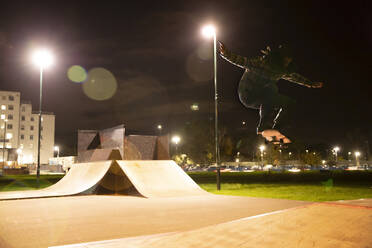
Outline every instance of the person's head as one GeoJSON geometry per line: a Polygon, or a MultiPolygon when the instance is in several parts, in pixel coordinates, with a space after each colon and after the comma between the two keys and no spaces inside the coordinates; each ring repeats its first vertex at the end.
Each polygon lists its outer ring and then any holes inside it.
{"type": "Polygon", "coordinates": [[[285,73],[290,73],[295,71],[295,67],[290,49],[282,45],[279,46],[279,47],[271,49],[272,48],[268,47],[264,50],[260,51],[264,54],[263,58],[270,67],[274,70],[278,72],[285,73]]]}

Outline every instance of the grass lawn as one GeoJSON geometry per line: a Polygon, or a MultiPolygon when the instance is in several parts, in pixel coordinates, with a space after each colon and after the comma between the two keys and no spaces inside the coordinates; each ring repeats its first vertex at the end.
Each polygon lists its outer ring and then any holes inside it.
{"type": "MultiPolygon", "coordinates": [[[[31,190],[38,189],[37,185],[36,176],[37,175],[8,175],[10,176],[6,176],[0,177],[0,192],[3,191],[12,191],[27,190],[31,190]]],[[[49,186],[55,183],[61,179],[63,175],[40,175],[40,184],[39,188],[44,188],[49,186]]]]}
{"type": "Polygon", "coordinates": [[[351,184],[345,185],[333,185],[330,183],[318,183],[304,184],[292,183],[288,184],[284,183],[254,183],[250,184],[228,183],[222,183],[220,192],[216,190],[216,184],[209,184],[198,184],[206,191],[217,194],[241,196],[245,196],[269,198],[275,198],[296,200],[309,201],[327,201],[346,200],[366,198],[372,198],[372,184],[356,185],[351,184]]]}

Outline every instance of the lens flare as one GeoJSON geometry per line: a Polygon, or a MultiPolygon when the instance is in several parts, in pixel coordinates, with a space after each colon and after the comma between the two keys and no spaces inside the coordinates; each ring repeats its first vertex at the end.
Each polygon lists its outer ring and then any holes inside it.
{"type": "Polygon", "coordinates": [[[67,75],[69,79],[73,82],[77,83],[81,83],[85,81],[87,79],[87,75],[86,70],[82,67],[78,65],[72,65],[68,70],[67,75]]]}
{"type": "Polygon", "coordinates": [[[199,58],[203,60],[209,60],[213,59],[213,43],[209,42],[204,42],[206,43],[203,43],[197,48],[196,53],[198,57],[199,58]]]}
{"type": "Polygon", "coordinates": [[[197,82],[203,82],[211,80],[213,77],[213,69],[212,62],[211,60],[207,61],[199,59],[197,55],[196,54],[192,54],[187,58],[186,65],[186,69],[188,76],[192,79],[197,82]]]}
{"type": "Polygon", "coordinates": [[[94,100],[100,101],[107,100],[114,96],[117,90],[117,82],[113,74],[109,71],[103,68],[92,68],[88,73],[88,77],[84,84],[82,85],[84,93],[90,98],[94,100]]]}

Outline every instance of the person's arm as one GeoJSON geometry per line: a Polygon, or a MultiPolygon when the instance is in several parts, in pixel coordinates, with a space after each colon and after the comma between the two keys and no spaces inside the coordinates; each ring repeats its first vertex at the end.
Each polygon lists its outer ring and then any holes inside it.
{"type": "Polygon", "coordinates": [[[229,50],[226,47],[222,42],[218,42],[219,47],[218,50],[219,53],[221,57],[225,59],[227,61],[241,68],[246,69],[250,69],[250,67],[256,67],[258,66],[258,62],[257,59],[249,59],[246,57],[241,56],[233,53],[229,50]]]}
{"type": "Polygon", "coordinates": [[[283,79],[297,84],[311,88],[320,88],[324,85],[323,84],[322,82],[313,82],[299,74],[295,73],[291,73],[291,74],[286,75],[281,78],[283,79]]]}

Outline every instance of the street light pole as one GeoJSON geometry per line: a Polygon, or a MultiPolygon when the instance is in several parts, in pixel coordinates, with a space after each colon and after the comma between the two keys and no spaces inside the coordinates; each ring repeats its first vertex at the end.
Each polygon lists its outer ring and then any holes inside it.
{"type": "Polygon", "coordinates": [[[41,144],[42,114],[42,92],[43,72],[44,68],[51,64],[53,61],[53,59],[50,53],[46,50],[38,50],[40,51],[36,51],[33,55],[33,62],[39,67],[40,71],[40,96],[39,107],[39,111],[38,142],[38,148],[37,169],[37,185],[39,185],[40,171],[40,154],[41,144]]]}
{"type": "Polygon", "coordinates": [[[5,153],[6,139],[6,135],[7,121],[8,120],[4,119],[4,132],[3,147],[3,159],[2,174],[3,172],[3,171],[5,167],[5,153]]]}
{"type": "Polygon", "coordinates": [[[38,134],[38,150],[37,167],[37,185],[39,185],[40,171],[40,157],[41,139],[41,130],[42,112],[42,86],[43,72],[43,68],[44,67],[40,66],[40,90],[39,113],[39,117],[38,134]]]}
{"type": "Polygon", "coordinates": [[[215,156],[217,171],[216,178],[217,190],[220,190],[220,155],[219,148],[218,127],[218,102],[217,81],[217,46],[216,31],[214,26],[210,25],[207,26],[206,26],[202,29],[202,33],[207,37],[213,37],[213,49],[214,71],[214,91],[215,113],[215,156]]]}
{"type": "Polygon", "coordinates": [[[217,80],[217,47],[216,32],[213,32],[214,48],[214,81],[215,101],[215,147],[216,161],[217,173],[216,177],[217,185],[217,190],[220,190],[220,163],[219,165],[220,157],[219,146],[218,127],[218,99],[217,80]]]}

